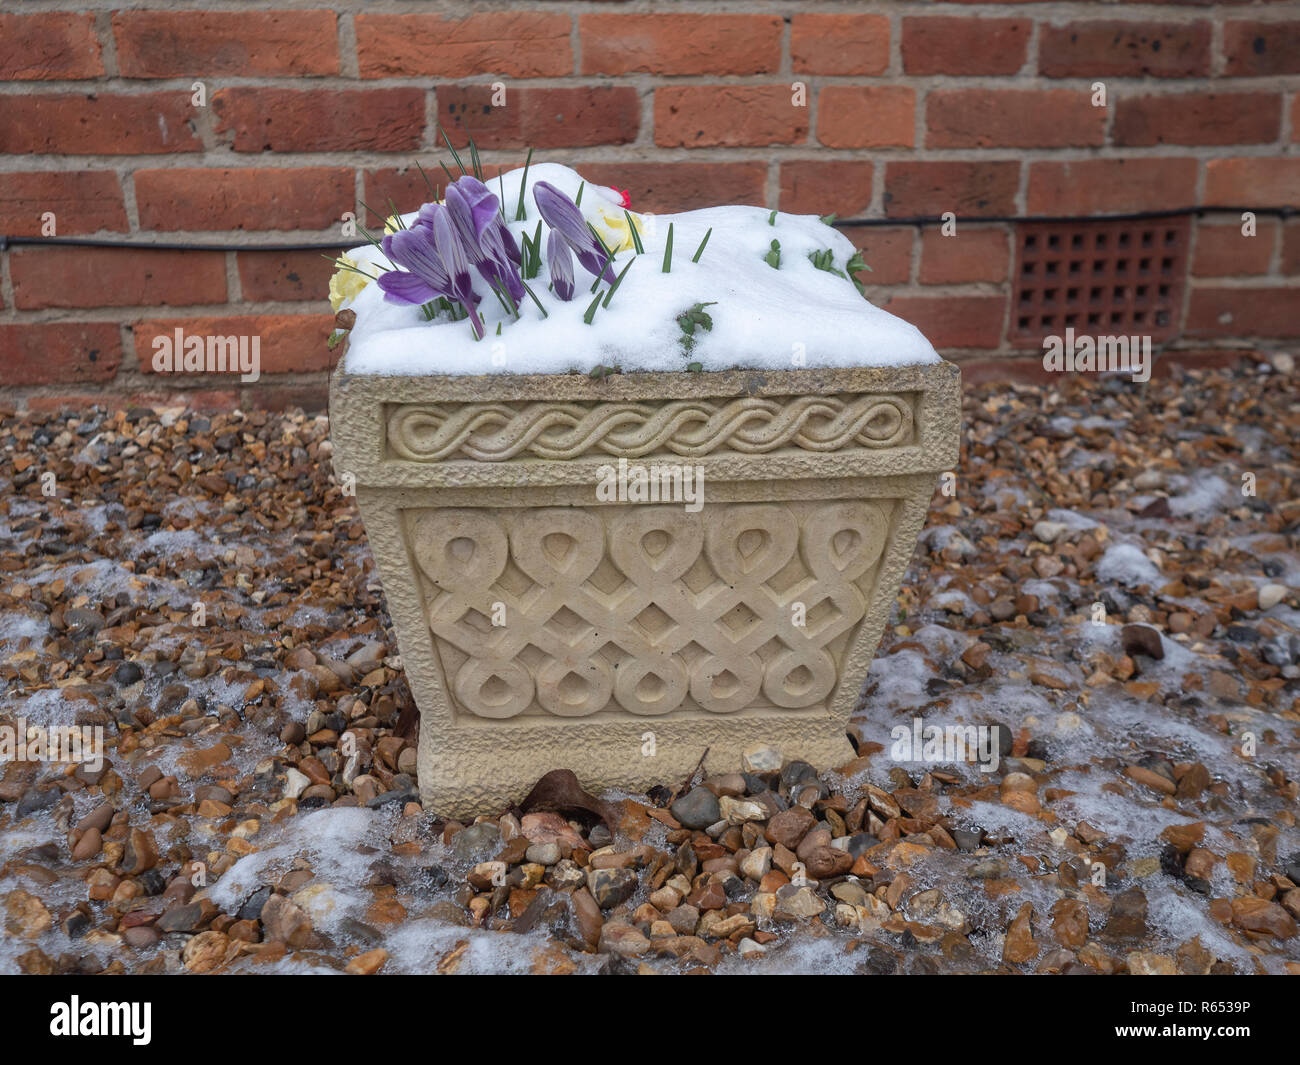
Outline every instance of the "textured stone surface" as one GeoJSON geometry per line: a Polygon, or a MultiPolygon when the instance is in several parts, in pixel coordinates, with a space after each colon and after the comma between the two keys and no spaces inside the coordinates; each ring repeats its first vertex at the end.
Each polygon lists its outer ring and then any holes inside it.
{"type": "Polygon", "coordinates": [[[836,765],[852,756],[844,732],[940,473],[957,461],[960,375],[951,364],[891,369],[617,375],[599,383],[578,375],[392,378],[348,374],[345,359],[332,381],[331,428],[337,473],[352,474],[421,719],[419,770],[422,797],[440,812],[470,816],[518,799],[544,771],[572,767],[586,787],[640,788],[689,773],[706,746],[725,765],[759,739],[815,764],[836,765]],[[692,465],[703,469],[703,509],[689,512],[681,502],[644,504],[604,502],[595,493],[602,471],[620,458],[648,466],[692,465]],[[647,730],[655,733],[654,756],[642,753],[647,730]]]}

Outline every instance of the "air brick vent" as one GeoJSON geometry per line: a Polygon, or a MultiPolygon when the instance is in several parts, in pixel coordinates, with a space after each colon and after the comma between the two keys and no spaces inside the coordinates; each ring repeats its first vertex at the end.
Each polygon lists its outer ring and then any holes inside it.
{"type": "Polygon", "coordinates": [[[1155,342],[1171,338],[1177,330],[1188,258],[1189,219],[1185,217],[1163,220],[1062,223],[1025,222],[1016,226],[1016,260],[1008,340],[1018,345],[1038,346],[1046,336],[1062,335],[1072,327],[1076,336],[1150,336],[1155,342]]]}

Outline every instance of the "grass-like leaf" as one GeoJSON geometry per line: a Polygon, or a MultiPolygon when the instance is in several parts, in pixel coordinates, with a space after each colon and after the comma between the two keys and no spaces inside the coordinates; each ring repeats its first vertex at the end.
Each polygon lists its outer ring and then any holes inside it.
{"type": "Polygon", "coordinates": [[[625,208],[624,213],[626,218],[633,243],[635,254],[639,255],[644,253],[644,246],[637,228],[629,211],[625,208]]]}
{"type": "Polygon", "coordinates": [[[525,283],[521,282],[526,292],[541,312],[544,318],[550,317],[545,308],[529,286],[525,283]]]}
{"type": "Polygon", "coordinates": [[[602,294],[598,293],[592,301],[584,314],[584,322],[590,326],[593,322],[594,318],[602,298],[602,294]]]}
{"type": "Polygon", "coordinates": [[[662,272],[667,273],[671,273],[671,268],[673,244],[673,224],[670,223],[667,235],[663,263],[662,272]]]}
{"type": "Polygon", "coordinates": [[[698,262],[710,238],[712,230],[711,226],[706,232],[692,259],[693,264],[698,262]]]}
{"type": "Polygon", "coordinates": [[[515,215],[515,221],[522,221],[526,219],[525,202],[525,194],[527,178],[533,152],[533,149],[530,147],[521,179],[519,195],[515,215]]]}
{"type": "Polygon", "coordinates": [[[437,200],[437,195],[436,188],[433,184],[417,159],[415,163],[420,174],[425,182],[432,199],[437,200]]]}
{"type": "Polygon", "coordinates": [[[613,295],[632,266],[636,261],[636,257],[632,257],[618,275],[606,294],[602,305],[607,309],[613,295]]]}
{"type": "Polygon", "coordinates": [[[469,173],[457,151],[451,143],[447,133],[439,120],[436,124],[438,131],[441,135],[455,163],[461,172],[462,176],[469,173]]]}

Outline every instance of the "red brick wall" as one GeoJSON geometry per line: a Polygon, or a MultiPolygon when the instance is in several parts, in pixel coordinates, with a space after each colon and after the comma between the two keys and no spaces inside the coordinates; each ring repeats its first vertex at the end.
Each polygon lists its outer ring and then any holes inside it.
{"type": "MultiPolygon", "coordinates": [[[[1300,207],[1300,17],[1288,2],[954,3],[767,0],[751,3],[543,0],[430,5],[339,0],[330,8],[222,4],[219,10],[150,1],[129,9],[54,10],[46,1],[0,12],[0,235],[40,235],[43,213],[54,212],[58,234],[237,245],[240,250],[191,251],[10,247],[0,258],[0,392],[6,400],[46,405],[68,395],[149,397],[185,388],[195,403],[319,404],[328,367],[327,263],[318,252],[258,251],[264,244],[336,240],[342,215],[366,202],[415,208],[425,187],[411,160],[435,161],[435,120],[453,126],[467,115],[487,164],[517,165],[525,146],[631,191],[634,207],[661,211],[736,201],[851,218],[899,218],[956,212],[957,236],[910,224],[847,229],[875,271],[865,277],[871,299],[919,325],[943,351],[960,360],[1009,353],[1014,227],[979,219],[1000,216],[1118,213],[1200,205],[1300,207]],[[208,330],[261,335],[264,379],[249,387],[228,380],[160,378],[149,372],[150,337],[180,324],[190,333],[208,330]],[[508,106],[491,109],[492,83],[504,83],[508,106]],[[191,104],[193,82],[205,83],[206,106],[191,104]],[[1106,107],[1091,104],[1095,81],[1105,82],[1106,107]],[[806,87],[806,107],[792,104],[794,86],[806,87]]],[[[1195,222],[1177,346],[1194,349],[1283,345],[1300,334],[1300,221],[1260,216],[1257,236],[1244,238],[1236,215],[1210,215],[1195,222]]]]}

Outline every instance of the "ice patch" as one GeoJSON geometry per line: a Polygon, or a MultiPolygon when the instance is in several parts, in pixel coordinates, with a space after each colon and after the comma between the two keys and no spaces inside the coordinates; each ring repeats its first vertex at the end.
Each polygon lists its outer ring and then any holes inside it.
{"type": "Polygon", "coordinates": [[[1099,580],[1122,585],[1129,588],[1136,588],[1142,585],[1156,586],[1160,581],[1160,572],[1138,547],[1130,544],[1114,544],[1107,548],[1096,568],[1096,574],[1099,580]]]}

